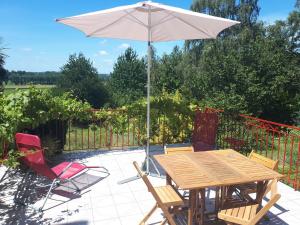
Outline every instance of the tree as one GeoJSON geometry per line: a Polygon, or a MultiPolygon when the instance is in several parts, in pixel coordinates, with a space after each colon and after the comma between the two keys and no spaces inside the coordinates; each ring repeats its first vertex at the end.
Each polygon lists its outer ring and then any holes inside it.
{"type": "Polygon", "coordinates": [[[130,103],[146,95],[146,83],[147,79],[146,68],[146,64],[144,59],[139,59],[137,53],[130,47],[125,50],[125,53],[118,57],[117,61],[114,65],[113,71],[110,76],[110,80],[109,82],[114,103],[119,106],[130,103]]]}
{"type": "MultiPolygon", "coordinates": [[[[7,72],[4,68],[5,60],[6,56],[3,51],[6,49],[2,47],[0,47],[0,92],[2,92],[4,88],[3,86],[3,82],[7,80],[7,72]]],[[[1,43],[1,38],[0,40],[0,45],[1,43]]]]}
{"type": "Polygon", "coordinates": [[[300,73],[299,72],[299,55],[289,49],[289,45],[290,40],[285,29],[285,25],[283,21],[278,21],[276,24],[266,27],[261,24],[256,25],[256,34],[254,38],[249,28],[245,28],[236,36],[230,36],[223,39],[219,39],[204,46],[203,52],[199,64],[201,75],[206,78],[207,83],[205,99],[210,102],[219,103],[218,107],[228,108],[234,108],[238,111],[244,111],[266,119],[286,123],[292,123],[299,106],[297,99],[297,95],[299,88],[300,73]],[[222,105],[222,102],[227,104],[222,105]]]}
{"type": "MultiPolygon", "coordinates": [[[[254,32],[256,29],[250,29],[256,25],[257,19],[259,15],[260,8],[258,5],[258,0],[213,0],[209,1],[205,0],[194,0],[191,6],[191,10],[198,12],[205,13],[211,15],[230,19],[240,21],[241,23],[240,25],[236,25],[230,28],[223,31],[219,36],[219,38],[224,38],[228,36],[237,35],[240,31],[242,29],[246,27],[254,32]]],[[[185,47],[192,55],[193,63],[197,63],[203,49],[205,43],[212,42],[209,40],[195,40],[191,41],[185,41],[185,47]]]]}
{"type": "Polygon", "coordinates": [[[240,21],[242,26],[251,26],[256,23],[259,13],[260,9],[258,5],[258,0],[216,0],[206,1],[208,0],[194,0],[191,7],[193,11],[204,13],[211,15],[240,21]]]}
{"type": "Polygon", "coordinates": [[[288,35],[290,47],[292,51],[297,52],[299,53],[300,49],[300,0],[297,0],[295,7],[295,10],[290,13],[287,20],[286,25],[287,35],[288,35]]]}
{"type": "Polygon", "coordinates": [[[74,54],[70,56],[67,63],[61,68],[61,72],[62,76],[58,83],[58,87],[59,87],[65,90],[70,91],[77,97],[82,100],[88,101],[94,108],[98,108],[102,106],[107,102],[108,98],[108,94],[106,89],[102,82],[102,81],[99,77],[97,70],[93,67],[92,62],[88,59],[81,53],[77,54],[79,55],[74,54]]]}
{"type": "Polygon", "coordinates": [[[295,8],[300,9],[300,0],[296,0],[295,7],[295,8]]]}
{"type": "Polygon", "coordinates": [[[158,60],[157,66],[155,67],[153,71],[154,79],[153,85],[154,89],[154,93],[159,94],[157,93],[162,93],[163,89],[169,93],[173,93],[177,90],[180,89],[184,81],[184,78],[182,74],[183,73],[182,68],[180,65],[180,63],[183,59],[184,56],[182,50],[180,50],[178,46],[175,46],[173,50],[170,54],[165,54],[159,59],[158,60]]]}

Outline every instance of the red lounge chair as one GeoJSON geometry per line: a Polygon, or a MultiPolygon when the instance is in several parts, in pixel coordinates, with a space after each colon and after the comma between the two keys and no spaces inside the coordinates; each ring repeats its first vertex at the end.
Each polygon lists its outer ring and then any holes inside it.
{"type": "Polygon", "coordinates": [[[98,166],[87,166],[81,163],[73,162],[63,162],[51,168],[47,164],[45,159],[43,150],[41,146],[41,142],[39,137],[35,135],[26,134],[22,133],[16,133],[15,137],[18,150],[24,154],[22,161],[32,170],[38,174],[46,177],[53,181],[48,192],[45,200],[43,204],[39,209],[41,211],[45,205],[47,200],[49,197],[52,190],[56,187],[70,181],[75,188],[67,187],[75,190],[76,192],[80,192],[80,189],[72,179],[76,177],[89,169],[94,168],[100,168],[105,171],[99,171],[104,173],[109,174],[108,170],[106,168],[98,166]]]}
{"type": "Polygon", "coordinates": [[[216,149],[216,139],[218,127],[218,117],[217,113],[207,112],[202,112],[198,110],[195,112],[194,129],[192,137],[192,143],[195,152],[199,151],[203,151],[216,149]]]}

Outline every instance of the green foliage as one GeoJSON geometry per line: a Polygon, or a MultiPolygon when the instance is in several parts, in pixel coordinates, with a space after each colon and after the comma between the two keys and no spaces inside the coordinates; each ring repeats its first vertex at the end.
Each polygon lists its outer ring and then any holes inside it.
{"type": "Polygon", "coordinates": [[[191,9],[194,11],[205,13],[211,15],[227,18],[240,21],[242,26],[251,26],[255,24],[257,20],[259,13],[260,9],[258,5],[258,0],[246,0],[248,1],[242,0],[237,1],[235,0],[213,0],[209,1],[203,0],[194,0],[192,4],[191,9]]]}
{"type": "Polygon", "coordinates": [[[119,106],[131,103],[140,98],[145,96],[146,92],[146,86],[145,88],[147,78],[146,75],[146,65],[144,59],[139,59],[137,53],[131,48],[127,48],[125,53],[118,57],[117,61],[114,66],[113,71],[111,74],[110,81],[111,92],[113,99],[114,103],[119,106]]]}
{"type": "Polygon", "coordinates": [[[88,101],[94,108],[98,108],[104,105],[108,100],[108,94],[106,89],[102,81],[99,77],[97,70],[93,67],[92,62],[88,59],[81,53],[77,54],[70,55],[68,62],[63,66],[61,70],[62,76],[57,86],[68,91],[72,92],[72,94],[78,98],[83,101],[88,101]]]}
{"type": "Polygon", "coordinates": [[[7,158],[1,161],[0,159],[0,163],[2,163],[6,166],[12,168],[16,168],[20,165],[19,160],[19,158],[23,156],[23,154],[19,152],[13,151],[15,150],[10,150],[8,153],[7,158]]]}
{"type": "MultiPolygon", "coordinates": [[[[152,141],[159,140],[163,140],[167,143],[179,142],[186,141],[190,136],[192,127],[191,124],[193,120],[195,105],[185,99],[177,90],[173,95],[163,91],[161,95],[151,97],[150,130],[152,141]]],[[[115,110],[102,110],[96,113],[96,119],[101,120],[104,126],[110,126],[113,130],[114,134],[119,134],[126,133],[134,127],[135,129],[135,133],[139,133],[143,142],[146,142],[146,113],[147,103],[145,98],[138,99],[139,100],[115,110]]]]}
{"type": "Polygon", "coordinates": [[[202,76],[206,77],[207,85],[210,89],[206,88],[206,99],[209,98],[216,102],[222,96],[234,95],[241,100],[239,105],[243,108],[237,107],[236,102],[232,102],[235,107],[239,110],[243,110],[269,120],[277,121],[285,123],[292,123],[296,112],[299,108],[297,101],[297,95],[299,88],[299,55],[288,50],[289,42],[289,38],[284,35],[280,22],[266,28],[261,25],[256,27],[257,31],[257,35],[253,39],[252,32],[248,29],[244,29],[235,37],[230,37],[223,39],[219,39],[213,42],[207,43],[204,47],[200,62],[200,67],[202,72],[202,76]],[[220,94],[219,98],[216,94],[220,94]]]}
{"type": "MultiPolygon", "coordinates": [[[[89,112],[90,106],[87,102],[83,103],[77,100],[69,93],[65,93],[61,96],[53,96],[50,90],[43,90],[32,88],[25,91],[18,91],[15,93],[7,95],[0,95],[0,141],[10,144],[14,143],[14,134],[25,129],[33,129],[42,124],[46,124],[48,121],[57,120],[61,120],[63,121],[71,119],[82,120],[89,120],[91,115],[89,112]]],[[[1,143],[1,152],[3,152],[2,145],[1,143]]]]}
{"type": "Polygon", "coordinates": [[[153,85],[154,89],[153,93],[158,94],[162,92],[162,90],[166,90],[166,91],[174,93],[176,90],[180,89],[184,81],[184,77],[182,76],[183,72],[183,68],[180,65],[181,61],[182,61],[184,56],[182,51],[180,50],[178,46],[176,46],[170,54],[165,54],[159,59],[158,60],[156,64],[158,64],[154,67],[153,74],[153,78],[154,80],[153,85]]]}

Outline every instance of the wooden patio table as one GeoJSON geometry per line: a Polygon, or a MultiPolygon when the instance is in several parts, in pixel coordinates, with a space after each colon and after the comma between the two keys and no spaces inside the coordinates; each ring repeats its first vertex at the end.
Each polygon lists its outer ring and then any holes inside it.
{"type": "MultiPolygon", "coordinates": [[[[189,199],[188,220],[188,225],[192,225],[194,218],[196,215],[196,207],[197,195],[198,193],[202,194],[201,200],[203,205],[205,205],[205,189],[209,187],[225,187],[236,184],[257,182],[257,192],[255,201],[259,204],[261,204],[264,193],[266,190],[269,180],[280,179],[284,176],[277,172],[267,168],[264,166],[231,149],[226,149],[224,150],[220,150],[197,152],[169,155],[155,155],[154,157],[161,166],[162,166],[166,173],[167,184],[172,185],[172,180],[178,188],[190,191],[189,199]]],[[[200,223],[203,223],[204,211],[204,207],[201,207],[201,218],[200,223]]]]}

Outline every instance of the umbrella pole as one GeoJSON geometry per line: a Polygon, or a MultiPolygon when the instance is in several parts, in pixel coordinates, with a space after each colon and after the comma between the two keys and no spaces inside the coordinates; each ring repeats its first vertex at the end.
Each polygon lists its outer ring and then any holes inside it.
{"type": "MultiPolygon", "coordinates": [[[[146,170],[146,174],[153,176],[161,177],[161,175],[155,163],[150,154],[150,97],[151,91],[150,93],[151,87],[151,70],[152,56],[151,43],[152,42],[148,41],[148,51],[147,58],[148,56],[147,73],[147,135],[146,154],[145,162],[146,170]],[[151,174],[150,171],[150,162],[156,172],[156,174],[151,174]]],[[[143,165],[142,168],[143,170],[143,165]]]]}
{"type": "Polygon", "coordinates": [[[148,54],[147,75],[147,137],[146,154],[146,173],[149,174],[149,163],[150,151],[149,153],[150,145],[150,82],[151,64],[151,44],[149,40],[148,43],[148,54]]]}
{"type": "MultiPolygon", "coordinates": [[[[145,160],[142,166],[141,167],[142,170],[144,170],[144,166],[146,166],[146,174],[149,175],[161,177],[161,175],[155,163],[151,157],[150,154],[150,91],[151,71],[151,63],[152,59],[151,48],[151,13],[150,8],[149,6],[148,17],[148,41],[147,58],[148,56],[147,65],[147,112],[146,137],[147,141],[146,146],[146,155],[145,160]],[[155,174],[150,174],[150,170],[149,166],[150,162],[152,163],[153,167],[157,173],[157,175],[155,174]]],[[[136,176],[128,178],[124,180],[119,181],[118,184],[122,184],[133,181],[140,178],[141,177],[137,174],[136,176]]]]}
{"type": "MultiPolygon", "coordinates": [[[[148,50],[147,57],[148,57],[147,66],[147,110],[146,135],[147,140],[146,147],[146,156],[144,161],[141,167],[141,170],[146,170],[146,174],[149,175],[154,176],[161,177],[161,175],[155,163],[151,157],[150,154],[150,105],[150,87],[151,75],[150,77],[151,71],[151,62],[152,58],[151,51],[151,43],[152,42],[148,41],[148,50]],[[157,174],[150,174],[150,169],[149,167],[150,161],[157,174]]],[[[140,178],[141,178],[138,173],[137,175],[120,181],[119,180],[118,184],[122,184],[133,181],[140,178]]]]}
{"type": "Polygon", "coordinates": [[[151,77],[151,67],[152,59],[151,40],[151,6],[149,6],[148,9],[148,49],[147,54],[148,58],[147,67],[147,138],[146,153],[146,157],[145,161],[146,165],[146,174],[149,174],[150,176],[150,170],[149,165],[150,161],[159,177],[161,176],[161,175],[155,163],[151,157],[150,154],[150,103],[151,77]]]}

